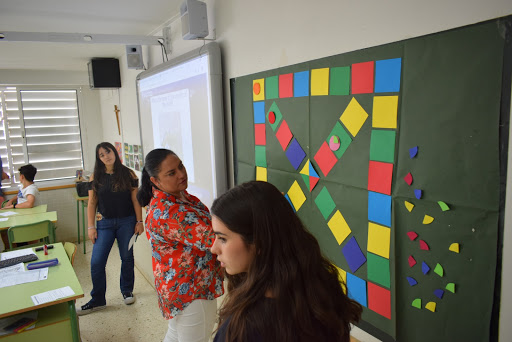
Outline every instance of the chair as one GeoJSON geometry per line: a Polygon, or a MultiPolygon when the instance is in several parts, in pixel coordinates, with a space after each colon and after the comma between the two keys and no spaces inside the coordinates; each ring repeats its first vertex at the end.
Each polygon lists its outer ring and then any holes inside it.
{"type": "Polygon", "coordinates": [[[22,248],[32,247],[54,242],[54,226],[52,222],[48,220],[38,222],[24,225],[12,226],[8,229],[9,249],[11,250],[19,248],[13,248],[13,244],[16,243],[33,242],[31,241],[39,240],[39,242],[23,246],[22,248]]]}
{"type": "Polygon", "coordinates": [[[64,244],[64,248],[68,256],[72,266],[73,266],[76,253],[77,249],[77,245],[73,243],[69,242],[65,242],[64,244]]]}
{"type": "Polygon", "coordinates": [[[7,204],[9,200],[4,200],[1,204],[0,208],[2,208],[7,204]]]}

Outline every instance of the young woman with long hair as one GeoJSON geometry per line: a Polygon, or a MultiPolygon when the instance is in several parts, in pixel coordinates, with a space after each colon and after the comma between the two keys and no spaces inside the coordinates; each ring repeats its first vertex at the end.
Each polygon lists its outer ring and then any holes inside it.
{"type": "Polygon", "coordinates": [[[165,149],[154,149],[146,157],[141,179],[141,185],[137,197],[141,206],[147,206],[146,229],[152,248],[152,261],[155,281],[160,309],[164,317],[169,320],[168,330],[163,342],[196,342],[209,341],[216,319],[217,303],[216,298],[223,294],[223,277],[220,265],[210,251],[215,237],[212,230],[209,210],[199,199],[187,192],[188,180],[186,169],[179,157],[172,151],[165,149]]]}
{"type": "Polygon", "coordinates": [[[106,308],[106,277],[105,268],[109,253],[115,240],[117,240],[121,261],[120,289],[125,304],[132,304],[136,301],[133,294],[134,280],[134,265],[133,248],[128,249],[129,242],[134,233],[141,234],[144,230],[142,219],[142,210],[136,198],[138,187],[138,180],[134,172],[122,164],[116,149],[113,145],[107,142],[102,142],[96,146],[96,160],[93,174],[91,178],[87,213],[88,221],[88,235],[93,245],[93,250],[91,260],[91,275],[93,286],[91,293],[92,298],[89,302],[77,309],[77,314],[82,315],[106,308]]]}
{"type": "Polygon", "coordinates": [[[214,341],[221,342],[277,341],[281,342],[314,341],[350,341],[350,324],[359,321],[362,309],[361,305],[346,296],[336,267],[322,255],[318,242],[307,230],[286,199],[276,187],[266,182],[252,181],[235,187],[216,199],[212,206],[212,223],[216,238],[212,250],[225,269],[228,285],[228,293],[220,312],[219,327],[214,341]]]}

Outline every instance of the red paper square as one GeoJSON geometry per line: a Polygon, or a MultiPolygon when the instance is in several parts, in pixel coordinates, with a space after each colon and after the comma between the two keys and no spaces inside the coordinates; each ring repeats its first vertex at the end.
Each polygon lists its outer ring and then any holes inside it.
{"type": "Polygon", "coordinates": [[[367,282],[368,307],[368,308],[377,313],[391,320],[391,300],[390,291],[374,284],[370,282],[367,282]]]}
{"type": "Polygon", "coordinates": [[[329,147],[325,140],[322,145],[316,154],[314,158],[319,167],[324,175],[326,177],[334,165],[335,165],[338,160],[333,152],[329,147]]]}
{"type": "Polygon", "coordinates": [[[255,124],[255,145],[266,145],[266,139],[265,128],[265,124],[255,124]]]}
{"type": "Polygon", "coordinates": [[[374,61],[352,64],[352,73],[351,77],[352,85],[351,83],[352,94],[373,93],[374,83],[374,61]]]}
{"type": "Polygon", "coordinates": [[[285,120],[284,119],[278,130],[276,134],[276,136],[280,143],[283,149],[284,150],[285,150],[293,136],[285,120]]]}
{"type": "Polygon", "coordinates": [[[368,190],[384,194],[390,195],[391,193],[392,176],[393,170],[393,164],[389,163],[380,162],[374,161],[369,161],[368,182],[368,190]]]}
{"type": "Polygon", "coordinates": [[[279,96],[280,98],[284,98],[293,97],[293,73],[289,73],[291,74],[279,75],[279,96]]]}

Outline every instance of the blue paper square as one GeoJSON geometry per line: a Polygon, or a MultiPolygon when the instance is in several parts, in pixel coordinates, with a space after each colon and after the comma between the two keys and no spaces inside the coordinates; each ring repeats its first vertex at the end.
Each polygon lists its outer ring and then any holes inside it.
{"type": "Polygon", "coordinates": [[[376,61],[375,80],[375,93],[390,92],[399,92],[400,90],[401,63],[401,58],[392,59],[376,61]]]}
{"type": "Polygon", "coordinates": [[[294,96],[296,97],[300,97],[309,96],[309,71],[305,71],[301,72],[298,72],[294,74],[294,96]]]}
{"type": "Polygon", "coordinates": [[[366,281],[355,276],[347,272],[347,293],[348,297],[356,301],[367,308],[367,296],[366,281]]]}
{"type": "Polygon", "coordinates": [[[264,107],[265,103],[264,101],[259,101],[261,102],[253,102],[254,118],[254,123],[257,124],[264,124],[265,122],[265,111],[264,107]]]}
{"type": "Polygon", "coordinates": [[[306,155],[305,153],[298,142],[294,137],[292,141],[289,145],[286,151],[286,155],[290,161],[293,167],[297,170],[304,159],[306,155]]]}
{"type": "Polygon", "coordinates": [[[342,248],[342,252],[349,266],[350,270],[354,273],[366,262],[366,258],[360,248],[354,236],[346,243],[346,245],[342,248]]]}
{"type": "Polygon", "coordinates": [[[368,220],[391,228],[391,196],[374,192],[368,191],[368,220]]]}

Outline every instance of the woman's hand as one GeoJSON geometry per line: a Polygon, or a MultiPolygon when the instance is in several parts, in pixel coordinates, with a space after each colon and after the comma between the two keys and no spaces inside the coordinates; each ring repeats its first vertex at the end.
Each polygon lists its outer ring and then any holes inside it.
{"type": "Polygon", "coordinates": [[[138,234],[139,235],[141,235],[144,231],[144,226],[142,222],[137,222],[135,226],[134,232],[138,234]]]}
{"type": "Polygon", "coordinates": [[[88,230],[88,234],[89,238],[94,245],[97,238],[97,230],[94,228],[89,228],[88,230]]]}

